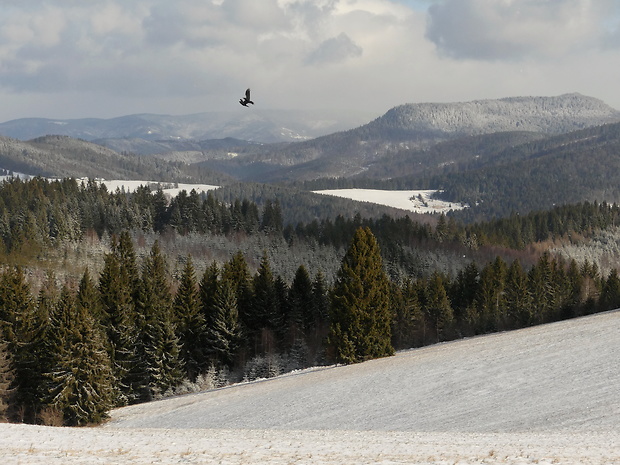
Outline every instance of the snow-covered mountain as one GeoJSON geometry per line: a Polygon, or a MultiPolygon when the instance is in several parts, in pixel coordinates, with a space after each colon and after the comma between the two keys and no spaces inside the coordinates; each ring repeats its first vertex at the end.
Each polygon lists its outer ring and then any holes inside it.
{"type": "Polygon", "coordinates": [[[478,100],[467,102],[443,103],[427,103],[407,104],[395,107],[369,124],[371,128],[433,134],[452,134],[469,135],[513,131],[528,131],[558,134],[612,122],[620,121],[620,112],[614,109],[598,99],[576,93],[550,97],[513,97],[494,100],[478,100]]]}
{"type": "Polygon", "coordinates": [[[620,310],[522,330],[467,339],[403,352],[391,357],[355,365],[313,369],[206,392],[123,408],[112,412],[112,420],[103,427],[76,429],[0,424],[0,458],[7,463],[49,464],[98,463],[133,464],[143,463],[302,464],[445,464],[449,463],[488,464],[593,464],[618,463],[620,452],[620,376],[620,310]]]}

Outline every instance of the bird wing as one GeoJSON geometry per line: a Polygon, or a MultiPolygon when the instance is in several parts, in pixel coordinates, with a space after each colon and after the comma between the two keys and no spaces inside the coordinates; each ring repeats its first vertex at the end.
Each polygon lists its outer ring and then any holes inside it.
{"type": "Polygon", "coordinates": [[[246,100],[250,100],[250,89],[248,88],[245,92],[245,96],[246,100]]]}

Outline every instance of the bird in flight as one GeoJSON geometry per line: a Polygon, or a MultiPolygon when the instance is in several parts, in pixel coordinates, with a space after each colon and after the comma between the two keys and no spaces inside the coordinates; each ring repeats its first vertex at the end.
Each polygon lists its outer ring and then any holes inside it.
{"type": "Polygon", "coordinates": [[[239,100],[239,103],[247,108],[248,104],[254,104],[250,97],[250,89],[248,88],[245,92],[245,97],[239,100]]]}

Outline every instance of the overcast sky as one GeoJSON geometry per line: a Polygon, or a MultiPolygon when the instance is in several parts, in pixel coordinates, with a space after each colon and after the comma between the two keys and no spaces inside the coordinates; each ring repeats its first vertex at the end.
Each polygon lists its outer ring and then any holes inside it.
{"type": "Polygon", "coordinates": [[[72,118],[93,117],[106,118],[136,113],[185,114],[216,110],[247,111],[300,108],[360,110],[378,115],[402,103],[462,101],[530,95],[557,95],[573,91],[598,98],[620,110],[620,2],[616,0],[90,0],[1,0],[0,9],[0,121],[26,117],[72,118]],[[246,87],[251,87],[255,107],[247,109],[237,104],[246,87]]]}

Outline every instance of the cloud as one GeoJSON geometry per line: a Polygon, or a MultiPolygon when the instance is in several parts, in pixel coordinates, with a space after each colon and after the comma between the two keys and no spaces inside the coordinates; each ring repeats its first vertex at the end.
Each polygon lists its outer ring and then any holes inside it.
{"type": "Polygon", "coordinates": [[[136,112],[171,113],[180,114],[236,107],[240,91],[250,86],[256,94],[256,112],[263,108],[291,108],[291,97],[303,91],[305,106],[316,108],[360,107],[379,113],[395,105],[417,101],[449,101],[524,95],[544,95],[576,91],[606,99],[606,95],[615,96],[620,66],[619,2],[615,0],[180,0],[88,0],[4,0],[0,20],[0,119],[45,115],[53,117],[112,116],[136,112]]]}
{"type": "Polygon", "coordinates": [[[531,57],[559,57],[598,44],[602,36],[601,23],[613,7],[613,0],[550,0],[546,1],[532,0],[446,0],[430,6],[426,36],[447,56],[459,59],[500,60],[519,60],[531,57]]]}
{"type": "Polygon", "coordinates": [[[346,60],[347,59],[357,57],[362,55],[362,48],[355,44],[345,33],[342,33],[336,37],[330,38],[322,42],[308,57],[306,63],[312,65],[319,64],[338,63],[346,60]]]}

